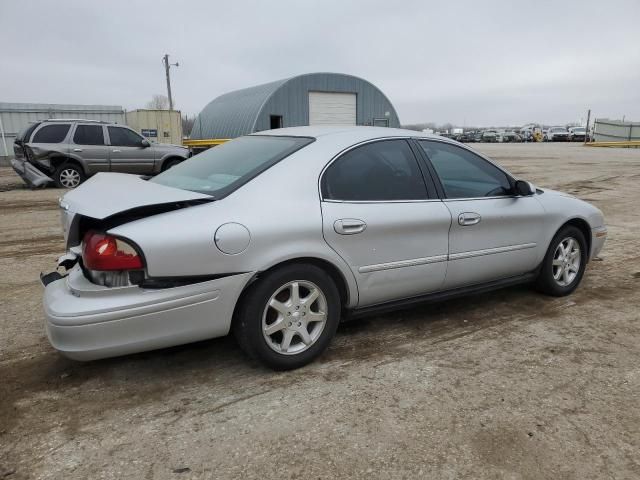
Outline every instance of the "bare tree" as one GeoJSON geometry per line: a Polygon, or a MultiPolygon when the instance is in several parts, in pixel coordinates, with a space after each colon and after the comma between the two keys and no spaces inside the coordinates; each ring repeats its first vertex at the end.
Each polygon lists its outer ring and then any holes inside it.
{"type": "Polygon", "coordinates": [[[156,110],[167,110],[169,105],[168,98],[164,95],[158,94],[154,94],[151,101],[147,102],[146,108],[156,110]]]}
{"type": "Polygon", "coordinates": [[[195,116],[190,118],[188,115],[183,115],[182,118],[182,123],[183,135],[189,137],[194,124],[195,120],[195,116]]]}

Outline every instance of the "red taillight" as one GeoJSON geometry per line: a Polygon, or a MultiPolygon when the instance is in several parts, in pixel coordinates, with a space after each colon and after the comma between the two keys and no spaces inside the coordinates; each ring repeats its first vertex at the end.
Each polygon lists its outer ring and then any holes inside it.
{"type": "Polygon", "coordinates": [[[126,270],[138,270],[143,268],[142,260],[135,249],[125,241],[109,235],[92,231],[90,231],[85,234],[83,242],[83,254],[82,256],[85,267],[91,270],[105,271],[126,270]]]}

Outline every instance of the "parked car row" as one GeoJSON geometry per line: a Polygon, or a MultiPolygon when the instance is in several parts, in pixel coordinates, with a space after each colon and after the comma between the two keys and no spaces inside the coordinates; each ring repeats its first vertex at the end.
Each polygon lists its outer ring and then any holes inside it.
{"type": "Polygon", "coordinates": [[[439,134],[442,136],[464,143],[473,143],[477,142],[490,143],[541,142],[580,141],[584,141],[587,134],[585,127],[572,127],[568,129],[564,127],[560,126],[543,129],[539,126],[533,126],[529,125],[518,130],[499,130],[493,129],[468,131],[454,134],[439,134]]]}
{"type": "Polygon", "coordinates": [[[463,143],[476,143],[480,142],[487,143],[504,143],[521,142],[522,138],[519,134],[512,130],[480,130],[476,131],[470,131],[455,135],[449,135],[448,137],[463,143]]]}

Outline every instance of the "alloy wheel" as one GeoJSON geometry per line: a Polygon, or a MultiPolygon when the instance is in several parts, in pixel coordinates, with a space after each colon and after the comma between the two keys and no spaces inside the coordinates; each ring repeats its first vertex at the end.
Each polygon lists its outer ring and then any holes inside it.
{"type": "Polygon", "coordinates": [[[581,261],[581,251],[579,242],[574,237],[567,237],[558,244],[554,253],[552,264],[552,272],[554,280],[561,286],[565,287],[571,284],[576,278],[580,269],[581,261]]]}
{"type": "Polygon", "coordinates": [[[327,322],[327,300],[321,289],[313,283],[305,280],[295,280],[287,283],[279,288],[270,298],[264,310],[262,318],[262,329],[264,338],[270,348],[280,354],[291,355],[299,354],[312,346],[320,337],[327,322]]]}
{"type": "Polygon", "coordinates": [[[80,173],[76,170],[72,168],[67,168],[62,170],[59,174],[59,178],[60,184],[66,188],[73,188],[77,187],[80,183],[81,178],[80,173]]]}

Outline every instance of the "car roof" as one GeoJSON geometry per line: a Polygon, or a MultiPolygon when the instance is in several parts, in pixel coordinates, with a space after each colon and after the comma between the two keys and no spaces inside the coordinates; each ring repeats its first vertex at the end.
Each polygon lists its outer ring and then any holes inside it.
{"type": "Polygon", "coordinates": [[[290,136],[295,136],[319,138],[335,136],[346,137],[351,137],[355,141],[362,141],[370,139],[396,137],[422,137],[427,138],[442,139],[443,137],[436,135],[413,130],[383,127],[361,126],[346,126],[336,125],[334,126],[308,126],[292,127],[263,131],[252,134],[253,135],[290,136]]]}

